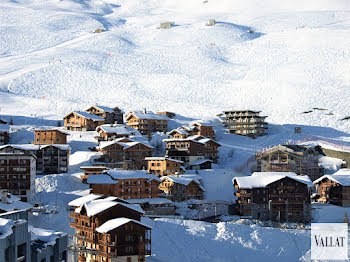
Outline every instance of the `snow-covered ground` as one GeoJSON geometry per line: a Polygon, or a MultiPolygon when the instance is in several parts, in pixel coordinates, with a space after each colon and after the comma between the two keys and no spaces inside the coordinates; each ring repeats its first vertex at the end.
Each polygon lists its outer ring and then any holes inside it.
{"type": "MultiPolygon", "coordinates": [[[[1,0],[0,8],[0,117],[13,122],[11,129],[11,143],[30,143],[33,138],[32,129],[47,126],[57,126],[60,119],[71,110],[81,110],[94,103],[110,106],[119,106],[126,112],[131,109],[168,110],[180,114],[168,124],[172,129],[197,119],[209,120],[214,126],[218,142],[222,144],[219,163],[210,170],[200,171],[206,191],[205,199],[233,201],[232,182],[233,176],[248,175],[252,155],[264,148],[291,140],[308,143],[322,143],[332,148],[350,149],[350,121],[339,120],[350,115],[350,0],[263,0],[208,0],[207,4],[200,0],[143,0],[1,0]],[[227,134],[216,115],[226,109],[246,109],[261,110],[269,123],[269,135],[255,139],[227,134]],[[169,30],[158,30],[159,22],[174,21],[176,25],[169,30]],[[214,27],[205,26],[210,18],[218,22],[214,27]],[[296,126],[302,126],[302,134],[293,133],[296,126]],[[98,28],[103,28],[105,32],[98,34],[92,33],[98,28]]],[[[169,220],[148,221],[152,227],[152,256],[148,261],[261,261],[310,261],[308,231],[286,230],[233,223],[212,224],[204,222],[169,220]]],[[[37,177],[37,199],[56,213],[35,215],[30,217],[32,226],[73,233],[68,227],[67,202],[88,193],[88,187],[80,182],[80,166],[88,164],[98,154],[87,149],[96,146],[93,132],[72,132],[68,139],[72,149],[69,173],[37,177]]],[[[341,222],[346,209],[327,205],[314,205],[313,220],[321,222],[341,222]]],[[[320,161],[332,173],[342,164],[336,159],[324,158],[320,161]]],[[[156,145],[166,136],[158,134],[152,138],[151,145],[156,145]]],[[[160,155],[165,149],[160,147],[157,151],[160,155]]]]}

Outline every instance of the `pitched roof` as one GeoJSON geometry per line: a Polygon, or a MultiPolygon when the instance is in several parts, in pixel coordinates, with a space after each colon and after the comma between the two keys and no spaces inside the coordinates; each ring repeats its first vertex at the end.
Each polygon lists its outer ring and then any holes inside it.
{"type": "Polygon", "coordinates": [[[93,106],[102,110],[102,111],[112,113],[113,112],[113,108],[105,106],[99,105],[95,105],[93,106]]]}
{"type": "Polygon", "coordinates": [[[123,147],[123,150],[125,150],[136,145],[141,144],[142,144],[147,147],[151,149],[153,149],[153,148],[148,142],[144,141],[140,141],[124,142],[118,142],[121,140],[116,140],[112,141],[101,141],[99,147],[98,145],[97,149],[102,149],[114,144],[117,144],[123,147]]]}
{"type": "Polygon", "coordinates": [[[98,199],[87,202],[83,204],[78,208],[74,211],[77,213],[80,213],[83,207],[85,208],[87,216],[90,217],[102,212],[108,209],[117,205],[120,205],[126,207],[135,211],[139,213],[143,214],[144,212],[140,206],[136,204],[128,204],[115,201],[118,199],[115,197],[107,197],[109,198],[98,199]]]}
{"type": "Polygon", "coordinates": [[[0,149],[7,147],[9,147],[20,150],[27,151],[34,151],[49,147],[55,147],[62,150],[69,150],[72,148],[67,144],[49,144],[45,145],[27,144],[8,144],[6,145],[0,146],[0,149]]]}
{"type": "Polygon", "coordinates": [[[341,169],[332,175],[325,175],[315,180],[313,183],[316,184],[327,178],[343,186],[350,186],[350,169],[341,169]]]}
{"type": "Polygon", "coordinates": [[[189,163],[189,166],[198,165],[208,162],[213,162],[212,160],[208,159],[198,159],[196,160],[195,160],[189,163]]]}
{"type": "Polygon", "coordinates": [[[88,194],[90,195],[83,196],[72,201],[67,204],[70,206],[75,206],[77,207],[82,205],[83,204],[96,199],[103,197],[102,195],[94,194],[88,194]]]}
{"type": "Polygon", "coordinates": [[[30,204],[29,203],[20,201],[20,198],[9,193],[7,193],[7,203],[0,202],[0,209],[5,211],[8,212],[16,210],[28,210],[33,208],[34,207],[30,204]]]}
{"type": "Polygon", "coordinates": [[[187,186],[192,182],[196,183],[203,191],[205,191],[204,186],[203,188],[200,184],[200,181],[198,179],[191,177],[187,177],[184,175],[180,176],[165,176],[161,177],[162,182],[163,181],[166,180],[170,180],[174,182],[174,183],[181,184],[187,186]]]}
{"type": "Polygon", "coordinates": [[[152,112],[153,111],[147,111],[149,112],[145,113],[141,111],[132,111],[127,115],[126,120],[128,120],[131,115],[135,115],[134,116],[139,119],[150,120],[148,119],[157,120],[170,120],[167,116],[163,115],[159,115],[152,112]]]}
{"type": "Polygon", "coordinates": [[[107,124],[99,126],[96,129],[97,133],[99,130],[103,130],[106,133],[108,133],[120,135],[131,135],[130,128],[128,126],[122,125],[112,125],[107,124]]]}
{"type": "Polygon", "coordinates": [[[126,218],[122,217],[124,218],[117,218],[109,220],[97,228],[96,229],[97,232],[102,233],[106,233],[115,229],[123,225],[130,223],[135,223],[147,228],[151,229],[151,227],[139,221],[132,219],[126,218]]]}
{"type": "Polygon", "coordinates": [[[89,119],[95,121],[104,121],[104,119],[96,115],[94,115],[84,111],[74,111],[68,114],[63,118],[65,118],[71,114],[74,113],[78,115],[87,119],[89,119]]]}
{"type": "Polygon", "coordinates": [[[148,182],[154,180],[161,182],[161,181],[157,176],[150,174],[143,170],[117,170],[113,169],[115,170],[108,170],[101,174],[97,175],[89,175],[87,182],[89,184],[117,184],[118,180],[129,179],[147,179],[148,182]]]}
{"type": "Polygon", "coordinates": [[[307,176],[299,176],[292,172],[255,172],[250,176],[238,177],[234,177],[232,181],[237,183],[240,188],[245,189],[259,188],[263,188],[272,183],[287,177],[299,182],[306,184],[309,187],[313,187],[313,185],[309,177],[307,176]]]}
{"type": "Polygon", "coordinates": [[[176,128],[178,129],[174,129],[167,133],[170,135],[174,133],[177,133],[185,135],[189,135],[189,132],[184,129],[180,128],[176,128]]]}
{"type": "Polygon", "coordinates": [[[208,142],[212,142],[218,145],[219,146],[221,146],[221,144],[212,139],[199,135],[193,135],[186,138],[177,138],[163,139],[164,142],[168,142],[183,141],[191,141],[197,143],[204,144],[204,145],[208,143],[208,142]]]}

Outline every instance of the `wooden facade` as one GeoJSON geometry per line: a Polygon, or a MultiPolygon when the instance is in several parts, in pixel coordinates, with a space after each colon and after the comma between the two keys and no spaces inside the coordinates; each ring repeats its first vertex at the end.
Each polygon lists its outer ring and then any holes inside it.
{"type": "Polygon", "coordinates": [[[36,157],[31,154],[0,153],[0,189],[6,189],[10,193],[21,198],[21,201],[33,203],[34,199],[35,188],[36,170],[36,157]]]}
{"type": "Polygon", "coordinates": [[[247,185],[247,180],[243,181],[248,177],[236,177],[233,181],[235,192],[237,199],[236,203],[241,216],[250,216],[255,219],[276,221],[283,222],[301,222],[306,223],[311,220],[311,193],[310,186],[312,186],[311,180],[306,181],[299,180],[298,176],[294,175],[293,176],[275,175],[275,179],[271,178],[264,180],[269,182],[264,185],[260,182],[253,181],[255,180],[265,179],[262,172],[260,175],[250,177],[253,185],[247,185]]]}
{"type": "Polygon", "coordinates": [[[106,262],[119,261],[145,261],[145,255],[151,255],[151,229],[139,222],[143,213],[142,209],[137,205],[130,205],[112,198],[98,199],[87,202],[78,207],[70,206],[70,221],[69,226],[75,229],[75,244],[78,248],[78,262],[93,261],[102,261],[106,262]],[[122,224],[119,220],[125,221],[122,224]],[[99,206],[97,211],[95,208],[99,206]],[[112,226],[105,226],[110,224],[112,226]]]}
{"type": "Polygon", "coordinates": [[[8,153],[17,154],[21,153],[28,154],[32,154],[36,156],[36,172],[43,174],[53,174],[64,173],[68,172],[69,162],[70,149],[69,145],[55,145],[57,144],[44,145],[22,144],[24,145],[16,144],[13,145],[7,145],[0,147],[0,153],[8,153]]]}
{"type": "Polygon", "coordinates": [[[260,111],[242,110],[234,110],[230,111],[224,111],[225,116],[223,117],[224,121],[224,125],[226,126],[228,132],[234,134],[243,135],[248,136],[254,138],[260,136],[267,135],[266,129],[268,129],[267,124],[265,121],[266,116],[260,116],[260,111]]]}
{"type": "Polygon", "coordinates": [[[104,106],[97,105],[93,105],[86,109],[85,111],[90,113],[91,114],[95,115],[104,119],[104,123],[107,124],[123,124],[123,111],[117,107],[112,108],[104,106]]]}
{"type": "Polygon", "coordinates": [[[166,133],[168,128],[168,122],[169,118],[167,116],[154,114],[153,112],[149,112],[131,111],[126,117],[127,125],[137,130],[143,135],[149,135],[153,132],[161,132],[166,133]]]}
{"type": "Polygon", "coordinates": [[[179,202],[191,199],[204,199],[204,189],[197,180],[189,178],[185,178],[184,176],[179,177],[177,176],[167,176],[161,178],[162,182],[159,186],[159,188],[162,192],[161,196],[165,197],[173,201],[179,202]]]}
{"type": "Polygon", "coordinates": [[[67,144],[67,137],[68,133],[62,131],[57,129],[53,129],[49,130],[34,130],[34,142],[33,140],[32,144],[44,145],[42,144],[67,144]]]}
{"type": "Polygon", "coordinates": [[[324,169],[318,166],[318,156],[323,153],[316,147],[309,147],[311,148],[295,145],[279,145],[260,153],[256,154],[257,166],[257,171],[264,172],[293,172],[299,175],[308,175],[313,181],[323,175],[324,169]]]}
{"type": "Polygon", "coordinates": [[[98,136],[96,137],[98,141],[112,141],[119,138],[126,138],[130,136],[131,135],[135,135],[135,132],[129,131],[130,128],[124,125],[120,125],[119,124],[115,125],[104,125],[98,126],[96,129],[97,134],[98,132],[98,136]]]}
{"type": "Polygon", "coordinates": [[[316,186],[317,197],[317,201],[323,203],[327,203],[344,207],[350,207],[350,169],[348,174],[337,175],[337,172],[333,175],[326,175],[314,181],[314,183],[316,186]]]}
{"type": "Polygon", "coordinates": [[[148,144],[141,142],[136,142],[131,140],[127,140],[133,142],[127,142],[113,141],[101,144],[97,149],[98,151],[102,152],[102,157],[96,160],[102,162],[108,165],[108,163],[112,164],[111,167],[122,167],[126,169],[136,169],[140,170],[143,169],[147,169],[147,164],[145,158],[150,157],[152,153],[153,147],[148,144]]]}
{"type": "Polygon", "coordinates": [[[64,117],[64,126],[67,130],[80,131],[93,131],[95,130],[97,126],[104,124],[104,119],[98,116],[89,113],[87,112],[75,111],[68,114],[64,117]]]}
{"type": "Polygon", "coordinates": [[[213,139],[215,139],[215,133],[212,126],[207,124],[203,124],[199,122],[195,122],[191,124],[199,129],[199,130],[196,135],[198,135],[213,139]]]}
{"type": "Polygon", "coordinates": [[[148,174],[144,171],[135,171],[113,170],[109,170],[100,175],[90,175],[87,180],[87,182],[91,189],[91,193],[98,194],[113,196],[125,199],[150,198],[159,198],[159,191],[158,187],[160,183],[160,179],[153,175],[148,174]]]}
{"type": "Polygon", "coordinates": [[[173,159],[164,157],[148,157],[144,159],[148,162],[148,173],[153,174],[159,177],[170,175],[172,175],[176,173],[181,172],[181,164],[184,162],[177,160],[173,159]]]}
{"type": "Polygon", "coordinates": [[[166,143],[166,157],[168,157],[183,161],[186,166],[191,162],[195,160],[202,159],[210,159],[216,164],[218,160],[218,149],[221,145],[213,140],[208,138],[204,138],[201,136],[192,136],[185,139],[166,139],[162,140],[166,143]]]}

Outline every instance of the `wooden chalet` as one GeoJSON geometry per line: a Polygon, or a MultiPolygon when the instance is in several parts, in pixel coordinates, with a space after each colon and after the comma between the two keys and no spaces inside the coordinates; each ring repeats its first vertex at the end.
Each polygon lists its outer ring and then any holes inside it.
{"type": "Polygon", "coordinates": [[[10,126],[6,123],[8,122],[2,121],[0,118],[0,145],[4,144],[8,144],[9,142],[9,132],[10,126]]]}
{"type": "Polygon", "coordinates": [[[36,171],[36,156],[32,154],[16,153],[0,153],[0,189],[5,190],[15,196],[18,196],[22,201],[27,202],[33,202],[34,200],[35,187],[36,171]]]}
{"type": "Polygon", "coordinates": [[[102,153],[102,157],[95,160],[98,162],[102,162],[105,166],[112,167],[122,167],[125,169],[147,169],[147,164],[145,158],[151,156],[153,148],[148,142],[144,141],[140,142],[127,138],[121,138],[113,141],[101,141],[100,146],[97,147],[97,150],[102,153]]]}
{"type": "Polygon", "coordinates": [[[35,155],[36,159],[36,172],[40,174],[53,174],[64,173],[68,172],[70,151],[71,149],[69,145],[65,144],[33,145],[35,144],[10,144],[8,145],[0,146],[0,153],[25,154],[31,154],[35,155]]]}
{"type": "Polygon", "coordinates": [[[67,144],[67,136],[70,134],[60,129],[45,129],[43,130],[34,130],[34,141],[32,141],[32,144],[42,145],[49,144],[67,144]]]}
{"type": "Polygon", "coordinates": [[[123,124],[123,116],[124,112],[120,109],[117,107],[112,108],[105,106],[97,105],[93,105],[86,109],[85,111],[91,114],[95,115],[104,119],[104,123],[107,124],[123,124]]]}
{"type": "Polygon", "coordinates": [[[315,184],[317,193],[316,200],[322,203],[327,203],[344,207],[350,207],[350,169],[341,169],[332,175],[325,175],[321,177],[313,182],[315,184]]]}
{"type": "Polygon", "coordinates": [[[136,134],[135,130],[127,126],[118,124],[111,125],[107,124],[99,126],[95,129],[98,134],[98,136],[96,137],[98,141],[112,141],[119,138],[123,138],[131,136],[136,134]]]}
{"type": "Polygon", "coordinates": [[[63,118],[64,120],[64,126],[67,130],[78,131],[93,131],[97,128],[96,127],[101,125],[104,124],[104,118],[102,118],[96,115],[91,114],[87,112],[79,111],[75,111],[68,114],[63,118]]]}
{"type": "Polygon", "coordinates": [[[130,111],[126,117],[127,124],[128,126],[138,130],[142,135],[149,135],[153,132],[161,132],[166,133],[168,128],[168,122],[169,118],[168,117],[163,115],[155,114],[152,111],[148,112],[146,110],[142,111],[130,111]]]}
{"type": "Polygon", "coordinates": [[[268,124],[265,120],[267,116],[260,116],[260,111],[244,110],[233,110],[229,111],[224,111],[225,116],[223,117],[224,123],[229,133],[247,136],[254,138],[260,136],[267,135],[266,131],[268,128],[268,124]]]}
{"type": "Polygon", "coordinates": [[[215,133],[212,126],[207,124],[202,123],[199,121],[200,122],[195,122],[191,123],[191,125],[187,126],[183,126],[172,130],[167,134],[174,138],[184,138],[182,139],[192,136],[197,135],[213,139],[215,139],[215,133]]]}
{"type": "Polygon", "coordinates": [[[203,199],[205,188],[201,185],[199,180],[193,176],[182,175],[178,176],[176,175],[174,176],[165,176],[161,178],[162,181],[159,188],[162,192],[161,196],[169,199],[176,202],[179,202],[191,199],[203,199]]]}
{"type": "Polygon", "coordinates": [[[166,157],[180,160],[184,162],[186,167],[187,167],[190,162],[200,159],[207,159],[211,160],[215,163],[217,163],[218,157],[218,149],[221,145],[212,139],[203,137],[204,136],[194,135],[196,136],[191,136],[184,139],[166,139],[162,140],[166,143],[166,157]]]}
{"type": "Polygon", "coordinates": [[[235,195],[237,198],[236,202],[240,215],[245,216],[250,216],[255,219],[276,221],[283,222],[301,222],[306,223],[311,220],[311,188],[314,186],[308,176],[299,176],[292,172],[254,172],[251,176],[241,177],[235,177],[233,180],[235,195]]]}
{"type": "Polygon", "coordinates": [[[87,181],[91,189],[91,192],[95,194],[100,194],[113,196],[125,199],[146,198],[158,198],[159,192],[158,187],[161,181],[158,177],[141,170],[134,171],[124,170],[108,170],[103,173],[98,175],[89,175],[87,181]]]}
{"type": "Polygon", "coordinates": [[[183,163],[182,161],[174,159],[163,157],[146,157],[145,159],[148,163],[148,173],[153,174],[159,177],[170,175],[172,175],[176,173],[181,172],[181,166],[183,163]]]}
{"type": "Polygon", "coordinates": [[[75,244],[77,248],[78,258],[78,262],[93,261],[123,261],[127,262],[132,261],[145,261],[145,255],[151,255],[151,228],[140,222],[143,211],[139,205],[128,204],[123,200],[113,197],[100,198],[102,197],[91,194],[90,195],[79,198],[69,203],[70,209],[70,221],[69,226],[75,229],[75,244]]]}
{"type": "Polygon", "coordinates": [[[257,171],[264,172],[293,172],[299,175],[308,175],[313,181],[323,175],[324,169],[318,165],[318,157],[323,154],[319,147],[309,147],[297,145],[278,145],[264,151],[260,153],[256,154],[257,166],[257,171]]]}

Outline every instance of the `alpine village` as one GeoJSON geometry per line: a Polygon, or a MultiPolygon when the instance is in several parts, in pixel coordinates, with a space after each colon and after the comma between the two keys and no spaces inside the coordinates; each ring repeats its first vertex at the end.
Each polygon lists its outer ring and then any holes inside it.
{"type": "MultiPolygon", "coordinates": [[[[93,105],[83,111],[74,111],[66,114],[56,127],[37,129],[32,130],[34,139],[27,144],[11,144],[11,134],[14,124],[0,119],[0,183],[1,191],[0,218],[2,232],[11,229],[11,233],[4,233],[0,238],[0,261],[16,261],[49,262],[68,261],[68,253],[72,254],[74,261],[109,262],[117,261],[134,262],[146,261],[152,253],[152,227],[143,222],[144,218],[153,219],[167,217],[217,222],[224,216],[231,216],[246,220],[266,222],[275,227],[290,223],[304,226],[312,221],[312,206],[316,203],[326,203],[342,207],[350,207],[350,153],[302,141],[268,146],[242,163],[242,168],[250,170],[250,175],[237,175],[231,180],[233,197],[231,201],[216,201],[206,199],[206,186],[199,171],[212,170],[215,177],[215,166],[220,160],[220,143],[216,141],[216,129],[225,129],[227,134],[235,134],[239,137],[251,139],[269,135],[267,117],[256,111],[246,110],[236,110],[224,111],[217,116],[218,121],[212,124],[201,120],[194,120],[185,125],[169,128],[170,123],[179,116],[172,112],[131,111],[125,114],[120,108],[93,105]],[[71,148],[68,137],[77,133],[81,138],[86,133],[92,133],[97,145],[89,149],[96,154],[89,165],[80,166],[81,171],[80,180],[89,187],[89,193],[73,200],[68,203],[69,217],[69,227],[75,231],[74,235],[37,228],[29,224],[28,217],[38,213],[52,213],[56,210],[46,210],[36,198],[35,181],[37,176],[69,172],[71,148]],[[319,160],[323,157],[338,159],[341,163],[336,173],[328,173],[319,160]],[[151,144],[154,137],[159,137],[156,146],[151,144]],[[185,215],[183,209],[195,211],[185,215]]],[[[295,127],[295,135],[303,132],[301,127],[295,127]]]]}

